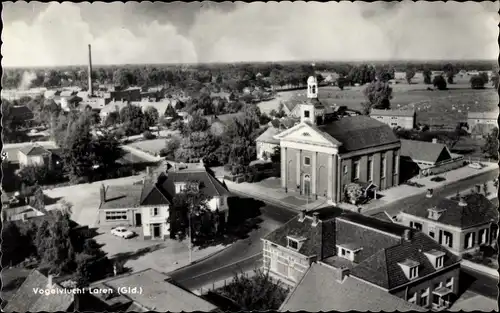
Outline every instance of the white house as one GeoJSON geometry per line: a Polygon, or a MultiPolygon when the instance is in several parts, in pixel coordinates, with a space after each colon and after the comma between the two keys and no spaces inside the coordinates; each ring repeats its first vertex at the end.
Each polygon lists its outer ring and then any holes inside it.
{"type": "Polygon", "coordinates": [[[370,117],[374,118],[388,125],[392,128],[400,127],[406,129],[414,129],[415,125],[416,114],[414,110],[384,110],[372,109],[370,113],[370,117]]]}

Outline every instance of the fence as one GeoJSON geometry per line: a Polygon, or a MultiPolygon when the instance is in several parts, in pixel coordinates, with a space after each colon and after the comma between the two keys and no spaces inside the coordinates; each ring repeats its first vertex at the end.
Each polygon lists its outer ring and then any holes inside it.
{"type": "MultiPolygon", "coordinates": [[[[214,282],[210,285],[206,285],[200,288],[193,291],[195,294],[200,295],[205,295],[217,289],[225,287],[229,285],[233,282],[234,276],[232,276],[225,279],[215,282],[214,282]]],[[[247,278],[249,278],[255,275],[255,271],[248,271],[250,272],[245,272],[237,275],[240,277],[243,276],[247,278]]]]}

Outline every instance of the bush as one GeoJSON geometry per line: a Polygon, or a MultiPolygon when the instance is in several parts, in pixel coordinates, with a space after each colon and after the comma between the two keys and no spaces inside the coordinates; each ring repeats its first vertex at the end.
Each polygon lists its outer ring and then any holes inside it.
{"type": "Polygon", "coordinates": [[[144,139],[148,140],[155,139],[156,137],[155,135],[150,132],[152,131],[147,130],[142,133],[144,134],[142,134],[144,139]]]}
{"type": "Polygon", "coordinates": [[[434,182],[439,182],[444,181],[447,179],[441,176],[437,176],[430,179],[430,180],[434,182]]]}

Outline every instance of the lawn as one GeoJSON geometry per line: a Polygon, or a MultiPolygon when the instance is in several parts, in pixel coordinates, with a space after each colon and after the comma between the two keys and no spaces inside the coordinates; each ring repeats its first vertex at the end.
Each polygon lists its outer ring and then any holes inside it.
{"type": "Polygon", "coordinates": [[[159,139],[155,139],[139,141],[128,144],[128,146],[138,149],[151,154],[153,155],[157,154],[159,155],[161,148],[162,150],[165,146],[166,140],[165,138],[157,138],[159,139]]]}
{"type": "MultiPolygon", "coordinates": [[[[487,89],[479,90],[472,90],[466,80],[457,80],[457,84],[449,85],[449,90],[442,91],[436,90],[426,90],[431,86],[420,83],[411,84],[403,83],[392,85],[393,91],[393,98],[391,101],[392,108],[396,108],[405,109],[414,107],[417,112],[417,122],[434,125],[442,125],[454,127],[458,121],[466,121],[466,117],[467,111],[490,111],[495,109],[498,104],[498,97],[496,92],[489,85],[487,89]]],[[[360,110],[362,102],[366,101],[363,94],[364,86],[354,87],[346,87],[342,92],[338,87],[332,86],[319,88],[319,99],[325,104],[331,105],[335,104],[348,107],[355,110],[360,110]]],[[[273,100],[259,103],[258,105],[262,112],[269,112],[273,109],[277,109],[281,101],[286,102],[300,103],[306,101],[306,90],[295,90],[291,91],[278,92],[277,97],[273,100]]]]}

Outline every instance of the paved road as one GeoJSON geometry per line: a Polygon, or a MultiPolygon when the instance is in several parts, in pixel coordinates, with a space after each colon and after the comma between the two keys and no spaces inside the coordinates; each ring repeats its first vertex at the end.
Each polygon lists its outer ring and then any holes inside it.
{"type": "MultiPolygon", "coordinates": [[[[475,184],[481,184],[488,181],[492,180],[498,177],[498,170],[493,170],[486,173],[481,174],[477,176],[466,180],[454,182],[440,188],[434,189],[434,196],[446,197],[448,196],[455,195],[458,191],[462,191],[468,189],[473,188],[475,184]]],[[[367,211],[363,213],[369,215],[374,215],[381,212],[385,211],[392,215],[396,214],[403,208],[408,206],[417,204],[421,199],[425,197],[425,193],[420,195],[417,195],[393,202],[382,207],[367,211]]]]}
{"type": "Polygon", "coordinates": [[[261,227],[250,234],[248,238],[236,242],[228,248],[208,259],[184,268],[175,271],[168,274],[175,280],[187,288],[192,289],[196,289],[216,281],[231,277],[234,273],[251,270],[259,266],[262,250],[261,238],[282,225],[298,213],[289,209],[269,205],[261,208],[261,217],[264,221],[260,225],[261,227]]]}
{"type": "Polygon", "coordinates": [[[496,300],[498,296],[498,288],[497,286],[498,280],[494,278],[476,271],[462,267],[461,270],[460,284],[465,284],[465,287],[469,290],[477,293],[486,297],[492,298],[496,300]]]}
{"type": "MultiPolygon", "coordinates": [[[[243,240],[237,242],[227,249],[216,255],[206,260],[188,267],[169,273],[171,277],[189,289],[196,289],[210,284],[217,281],[230,277],[236,272],[252,270],[260,265],[262,247],[260,239],[268,233],[286,222],[296,215],[297,211],[268,204],[261,209],[264,221],[261,228],[251,233],[249,237],[243,240]]],[[[498,174],[493,172],[483,174],[465,181],[457,182],[433,191],[436,196],[447,196],[456,193],[457,190],[463,190],[469,188],[475,184],[496,178],[498,174]]],[[[381,209],[371,210],[370,215],[376,214],[385,210],[389,212],[397,212],[406,205],[415,204],[426,195],[418,195],[409,198],[397,201],[388,205],[381,209]]],[[[480,287],[483,285],[490,286],[491,282],[479,276],[475,284],[477,290],[484,290],[485,288],[490,291],[479,291],[480,295],[485,293],[491,295],[491,291],[489,287],[480,287]]]]}

